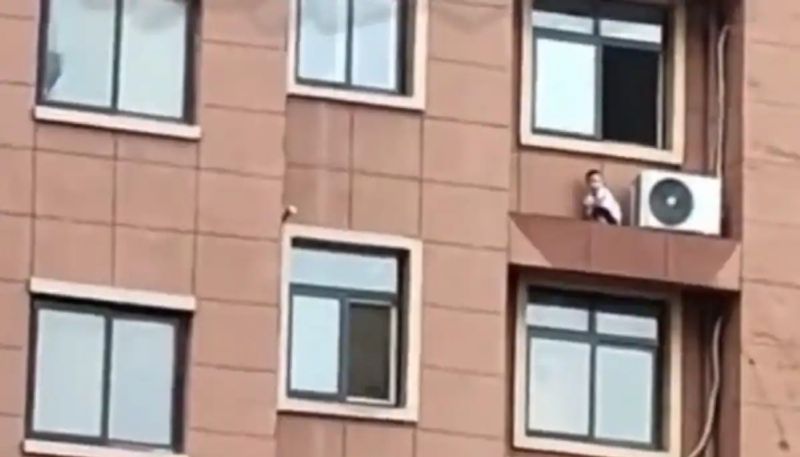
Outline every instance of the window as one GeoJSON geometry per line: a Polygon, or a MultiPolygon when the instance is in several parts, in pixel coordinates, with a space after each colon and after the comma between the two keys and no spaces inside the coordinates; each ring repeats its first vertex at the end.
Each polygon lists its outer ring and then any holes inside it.
{"type": "Polygon", "coordinates": [[[38,104],[117,114],[124,114],[192,123],[193,83],[193,0],[113,0],[99,2],[62,0],[44,0],[38,90],[38,104]]]}
{"type": "Polygon", "coordinates": [[[523,140],[535,143],[538,138],[549,137],[553,143],[559,138],[566,140],[582,140],[588,152],[597,152],[600,147],[585,144],[589,142],[606,142],[627,148],[627,156],[668,161],[681,159],[669,156],[669,150],[680,148],[683,117],[682,109],[683,53],[684,40],[682,7],[645,2],[594,0],[528,0],[529,12],[525,20],[525,47],[523,59],[523,94],[529,94],[523,110],[523,140]],[[641,148],[651,149],[646,154],[641,148]]]}
{"type": "Polygon", "coordinates": [[[351,101],[419,109],[424,100],[424,76],[422,72],[426,55],[427,18],[428,0],[292,0],[292,12],[290,32],[289,92],[307,95],[343,99],[351,101]]]}
{"type": "Polygon", "coordinates": [[[419,257],[416,242],[398,237],[364,234],[295,226],[285,228],[284,293],[282,319],[282,369],[279,409],[360,417],[414,420],[416,415],[419,338],[419,257]]]}
{"type": "Polygon", "coordinates": [[[531,286],[523,287],[518,329],[517,387],[516,444],[555,451],[610,455],[609,448],[632,448],[655,453],[668,453],[674,446],[676,432],[665,419],[679,413],[670,409],[668,397],[678,384],[667,380],[680,375],[678,355],[672,353],[679,338],[669,334],[680,328],[669,311],[672,307],[666,300],[626,297],[601,293],[570,291],[531,286]],[[578,450],[569,448],[569,443],[578,443],[589,448],[578,450]]]}
{"type": "Polygon", "coordinates": [[[289,394],[295,397],[328,399],[343,402],[396,405],[397,399],[398,338],[399,328],[400,285],[402,281],[402,253],[358,250],[296,242],[292,250],[290,329],[289,394]]]}
{"type": "Polygon", "coordinates": [[[170,311],[143,311],[134,307],[109,307],[100,302],[36,295],[33,303],[32,336],[34,350],[31,357],[27,433],[29,439],[89,445],[153,449],[178,452],[183,446],[183,378],[187,324],[184,314],[170,311]]]}
{"type": "Polygon", "coordinates": [[[297,72],[298,77],[301,81],[345,86],[359,89],[404,93],[406,57],[405,43],[403,39],[409,2],[400,0],[300,0],[297,72]]]}

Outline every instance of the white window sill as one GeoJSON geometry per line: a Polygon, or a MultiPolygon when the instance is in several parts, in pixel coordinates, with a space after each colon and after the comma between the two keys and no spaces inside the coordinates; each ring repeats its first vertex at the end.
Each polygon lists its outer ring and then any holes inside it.
{"type": "Polygon", "coordinates": [[[563,137],[555,135],[529,133],[523,132],[521,136],[521,145],[541,148],[566,151],[647,162],[671,165],[680,165],[683,161],[683,151],[678,149],[667,150],[651,147],[608,141],[600,141],[563,137]]]}
{"type": "Polygon", "coordinates": [[[412,407],[396,408],[373,406],[368,406],[288,398],[279,398],[277,408],[279,412],[309,414],[350,418],[396,422],[409,423],[416,423],[418,419],[416,411],[412,407]]]}
{"type": "Polygon", "coordinates": [[[83,445],[68,443],[39,440],[26,439],[23,443],[23,450],[26,454],[30,454],[46,456],[71,457],[152,457],[156,456],[161,457],[188,457],[184,454],[176,454],[169,451],[159,450],[132,450],[108,447],[89,445],[83,445]]]}
{"type": "Polygon", "coordinates": [[[289,83],[288,93],[292,95],[333,100],[338,101],[384,107],[418,111],[423,111],[425,107],[424,95],[418,93],[413,96],[385,94],[364,91],[317,86],[302,84],[295,81],[289,83]]]}
{"type": "Polygon", "coordinates": [[[598,457],[680,457],[675,453],[667,451],[637,449],[581,442],[550,438],[532,437],[522,434],[523,435],[516,434],[514,441],[514,447],[520,449],[534,451],[543,451],[564,454],[598,457]]]}
{"type": "Polygon", "coordinates": [[[177,311],[192,312],[196,310],[196,298],[188,295],[180,295],[96,285],[54,280],[34,277],[29,280],[29,291],[35,294],[42,294],[79,299],[94,300],[110,304],[117,303],[122,305],[173,310],[177,311]]]}
{"type": "Polygon", "coordinates": [[[200,125],[188,125],[165,121],[153,120],[129,116],[98,113],[68,109],[45,106],[35,106],[34,111],[34,120],[41,121],[59,123],[134,133],[147,134],[192,141],[198,141],[202,135],[200,125]]]}

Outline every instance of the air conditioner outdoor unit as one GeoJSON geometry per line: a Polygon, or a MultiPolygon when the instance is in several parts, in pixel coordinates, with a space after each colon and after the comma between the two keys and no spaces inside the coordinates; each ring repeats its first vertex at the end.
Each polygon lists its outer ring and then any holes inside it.
{"type": "Polygon", "coordinates": [[[634,184],[631,201],[631,212],[633,224],[642,227],[720,236],[721,224],[721,183],[720,178],[680,173],[652,170],[648,170],[641,173],[634,184]]]}

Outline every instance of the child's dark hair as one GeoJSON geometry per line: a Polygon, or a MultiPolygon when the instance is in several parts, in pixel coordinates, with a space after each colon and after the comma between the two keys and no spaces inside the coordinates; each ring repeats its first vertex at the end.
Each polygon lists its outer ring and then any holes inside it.
{"type": "Polygon", "coordinates": [[[601,175],[601,172],[597,169],[591,169],[587,171],[585,175],[585,180],[588,181],[589,181],[590,178],[595,175],[601,175]]]}

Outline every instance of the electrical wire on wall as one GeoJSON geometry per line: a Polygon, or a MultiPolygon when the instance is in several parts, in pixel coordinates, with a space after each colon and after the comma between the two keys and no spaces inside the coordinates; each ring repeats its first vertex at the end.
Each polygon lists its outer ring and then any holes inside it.
{"type": "Polygon", "coordinates": [[[713,329],[711,358],[712,370],[712,387],[708,399],[706,413],[706,419],[701,437],[693,450],[688,457],[700,457],[709,443],[711,438],[716,417],[717,407],[721,386],[721,341],[723,321],[723,317],[719,316],[716,321],[713,329]]]}
{"type": "MultiPolygon", "coordinates": [[[[720,315],[716,320],[713,331],[711,352],[712,386],[707,400],[706,411],[706,418],[701,436],[689,457],[700,457],[709,445],[712,435],[716,419],[721,386],[721,342],[723,322],[724,317],[720,315]]],[[[726,52],[730,26],[726,24],[721,29],[717,40],[716,53],[717,99],[717,111],[718,115],[714,159],[715,157],[715,176],[721,179],[724,159],[726,124],[726,52]]]]}
{"type": "Polygon", "coordinates": [[[726,76],[725,53],[730,27],[726,24],[721,30],[717,43],[716,62],[717,84],[717,108],[718,114],[715,158],[716,162],[715,173],[718,178],[722,178],[723,154],[725,143],[726,121],[726,76]]]}

